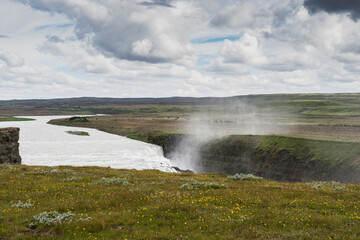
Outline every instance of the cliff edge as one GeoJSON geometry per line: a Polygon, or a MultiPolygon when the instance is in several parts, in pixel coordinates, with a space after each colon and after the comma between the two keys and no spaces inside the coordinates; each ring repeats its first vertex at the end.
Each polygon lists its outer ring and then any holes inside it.
{"type": "Polygon", "coordinates": [[[191,135],[177,134],[169,134],[153,133],[147,137],[147,141],[163,147],[165,157],[172,159],[173,152],[185,148],[184,153],[191,151],[197,151],[190,155],[196,156],[197,172],[204,173],[223,173],[227,174],[244,173],[251,173],[268,179],[280,181],[302,182],[317,181],[336,181],[359,184],[360,182],[360,143],[356,142],[342,142],[297,138],[281,136],[232,135],[219,139],[213,140],[201,145],[196,145],[196,140],[191,140],[191,135]],[[193,148],[191,146],[197,146],[193,148]]]}
{"type": "Polygon", "coordinates": [[[20,129],[18,128],[0,128],[0,164],[21,164],[21,158],[19,152],[19,135],[20,129]]]}

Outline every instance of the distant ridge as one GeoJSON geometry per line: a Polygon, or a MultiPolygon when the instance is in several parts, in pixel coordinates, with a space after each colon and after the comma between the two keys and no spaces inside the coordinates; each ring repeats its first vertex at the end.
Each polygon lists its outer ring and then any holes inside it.
{"type": "Polygon", "coordinates": [[[38,108],[57,106],[77,106],[82,107],[86,106],[107,105],[137,105],[141,104],[168,105],[212,105],[238,103],[240,101],[247,103],[270,100],[282,100],[286,99],[291,100],[315,100],[320,99],[325,100],[329,100],[340,97],[355,99],[360,99],[360,93],[311,93],[309,94],[275,94],[253,95],[245,95],[226,97],[177,97],[179,96],[162,98],[122,98],[90,97],[65,98],[47,99],[36,99],[14,100],[0,100],[0,106],[19,106],[40,107],[38,108]]]}
{"type": "Polygon", "coordinates": [[[81,97],[77,98],[68,98],[46,99],[40,99],[18,100],[0,100],[0,105],[5,106],[18,105],[35,107],[48,107],[54,105],[66,105],[66,104],[82,106],[103,105],[132,105],[145,104],[184,105],[212,104],[221,103],[232,98],[223,98],[207,97],[203,98],[187,97],[179,97],[157,98],[107,98],[85,97],[81,97]]]}

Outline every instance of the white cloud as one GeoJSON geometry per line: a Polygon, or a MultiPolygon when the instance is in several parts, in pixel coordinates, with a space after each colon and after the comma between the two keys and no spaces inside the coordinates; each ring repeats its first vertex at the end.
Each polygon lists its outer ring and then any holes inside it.
{"type": "Polygon", "coordinates": [[[136,55],[144,57],[146,57],[150,55],[153,48],[154,47],[152,43],[149,39],[144,39],[142,40],[137,41],[133,43],[132,44],[132,52],[136,55]]]}
{"type": "Polygon", "coordinates": [[[193,69],[190,73],[190,78],[186,81],[190,84],[202,86],[213,86],[221,84],[221,79],[217,78],[214,78],[210,76],[205,76],[199,72],[194,70],[193,69]]]}
{"type": "Polygon", "coordinates": [[[123,1],[105,0],[51,0],[3,0],[0,4],[0,22],[5,23],[0,25],[0,94],[1,98],[84,96],[101,96],[126,97],[188,95],[201,96],[220,96],[255,93],[292,92],[360,91],[360,30],[360,21],[354,21],[344,14],[335,14],[324,12],[309,14],[302,0],[226,0],[199,0],[195,1],[179,0],[164,1],[146,0],[123,1]],[[197,43],[194,39],[205,39],[197,43]]]}
{"type": "Polygon", "coordinates": [[[33,8],[45,11],[61,13],[66,15],[75,21],[75,27],[76,35],[79,39],[90,38],[92,45],[104,54],[113,56],[122,59],[137,61],[143,61],[153,63],[172,62],[177,64],[192,65],[196,64],[196,56],[194,51],[191,46],[186,29],[191,27],[192,22],[199,18],[195,15],[197,10],[191,3],[185,2],[176,2],[173,8],[158,6],[154,8],[140,3],[143,1],[105,1],[101,2],[89,0],[72,1],[68,0],[65,1],[61,0],[50,1],[40,0],[23,0],[33,8]]]}
{"type": "Polygon", "coordinates": [[[80,89],[85,89],[91,82],[79,79],[65,73],[55,71],[51,68],[43,65],[31,66],[24,65],[20,67],[12,68],[5,65],[0,65],[0,90],[2,98],[13,98],[17,96],[16,98],[33,98],[33,93],[42,98],[47,97],[59,96],[70,97],[76,96],[80,89]]]}
{"type": "Polygon", "coordinates": [[[225,63],[229,62],[230,63],[239,63],[255,65],[261,65],[266,63],[267,61],[266,57],[263,54],[260,46],[259,46],[257,38],[246,33],[238,40],[233,42],[229,40],[224,40],[224,45],[221,51],[221,55],[224,59],[225,63]]]}
{"type": "Polygon", "coordinates": [[[24,59],[18,55],[14,53],[5,51],[1,49],[0,50],[0,60],[2,60],[10,67],[20,67],[24,65],[24,59]]]}

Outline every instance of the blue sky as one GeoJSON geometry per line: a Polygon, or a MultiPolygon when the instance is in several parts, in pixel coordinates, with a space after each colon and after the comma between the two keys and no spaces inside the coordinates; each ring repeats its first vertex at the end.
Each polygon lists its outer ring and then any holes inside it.
{"type": "Polygon", "coordinates": [[[68,28],[74,26],[74,24],[72,23],[66,23],[68,24],[64,23],[66,24],[51,24],[41,25],[34,28],[34,31],[41,30],[49,29],[53,29],[60,28],[58,29],[64,28],[68,28]]]}
{"type": "Polygon", "coordinates": [[[236,41],[240,39],[241,36],[221,36],[221,37],[203,38],[201,38],[191,39],[191,43],[194,44],[202,44],[211,43],[222,42],[227,39],[228,40],[232,41],[236,41]]]}
{"type": "Polygon", "coordinates": [[[251,94],[317,92],[360,92],[360,20],[360,1],[344,1],[339,4],[333,1],[313,0],[247,0],[235,1],[205,0],[123,1],[119,2],[90,0],[77,1],[67,0],[0,0],[0,83],[0,99],[47,98],[92,96],[105,97],[227,96],[251,94]]]}

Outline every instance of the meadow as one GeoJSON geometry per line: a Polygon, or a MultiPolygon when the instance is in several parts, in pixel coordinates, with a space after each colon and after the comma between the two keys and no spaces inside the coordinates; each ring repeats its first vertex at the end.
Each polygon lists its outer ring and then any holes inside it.
{"type": "Polygon", "coordinates": [[[341,184],[336,182],[288,183],[275,182],[257,178],[251,175],[236,175],[231,177],[219,174],[173,174],[150,170],[143,171],[90,167],[52,167],[1,165],[0,170],[0,239],[359,239],[360,203],[359,199],[360,185],[341,184]]]}
{"type": "MultiPolygon", "coordinates": [[[[242,135],[246,134],[261,135],[276,135],[325,140],[352,142],[360,142],[360,94],[290,94],[254,95],[225,98],[203,99],[193,99],[186,101],[180,98],[172,101],[157,99],[150,101],[135,101],[126,103],[107,101],[87,103],[76,102],[56,105],[58,110],[71,111],[87,112],[93,114],[100,113],[111,114],[107,116],[99,116],[88,118],[89,121],[66,121],[56,120],[50,122],[54,124],[96,128],[100,130],[138,139],[143,139],[145,135],[155,131],[159,131],[167,133],[192,133],[196,129],[206,126],[213,131],[225,132],[229,135],[242,135]],[[245,132],[250,128],[254,128],[255,132],[245,132]]],[[[51,108],[40,108],[45,111],[51,108]]]]}

